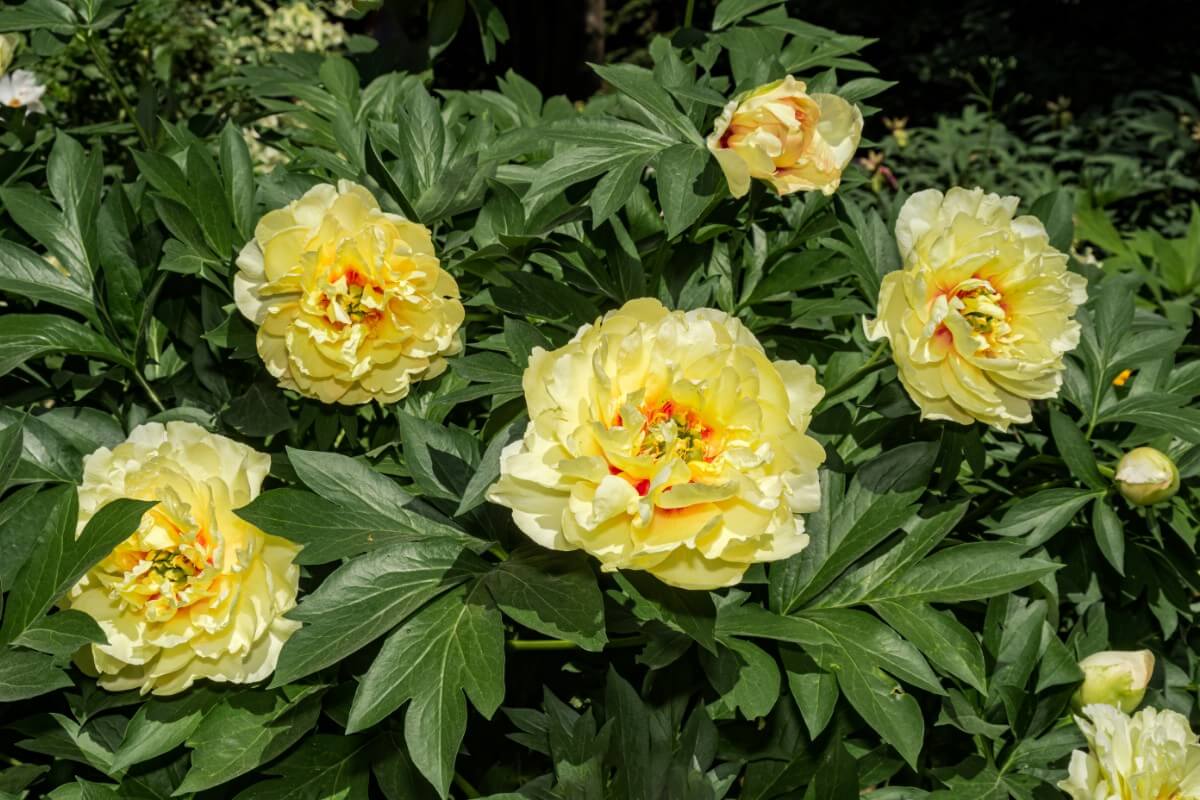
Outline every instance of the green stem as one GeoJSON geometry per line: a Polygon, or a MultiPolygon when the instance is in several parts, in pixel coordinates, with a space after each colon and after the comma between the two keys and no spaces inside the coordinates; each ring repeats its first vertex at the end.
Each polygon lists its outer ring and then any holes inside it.
{"type": "Polygon", "coordinates": [[[490,552],[502,561],[507,561],[510,555],[506,549],[498,542],[492,544],[488,552],[490,552]]]}
{"type": "MultiPolygon", "coordinates": [[[[578,649],[582,649],[577,643],[562,639],[549,639],[533,640],[511,639],[506,642],[509,649],[519,651],[558,651],[578,649]]],[[[646,637],[641,634],[610,640],[605,649],[611,649],[638,646],[646,642],[646,637]]]]}
{"type": "Polygon", "coordinates": [[[687,0],[684,17],[683,26],[684,28],[688,28],[692,27],[693,18],[694,12],[695,0],[687,0]]]}
{"type": "Polygon", "coordinates": [[[477,798],[482,797],[481,793],[464,777],[459,773],[455,771],[453,779],[453,784],[458,787],[466,798],[477,798]]]}
{"type": "Polygon", "coordinates": [[[864,363],[856,370],[833,387],[826,390],[824,399],[831,398],[853,385],[864,376],[878,367],[877,363],[887,346],[887,342],[885,341],[879,344],[864,363]]]}
{"type": "Polygon", "coordinates": [[[135,379],[146,393],[148,397],[160,413],[166,410],[165,405],[154,390],[149,383],[141,373],[140,369],[134,366],[131,371],[135,379]]]}
{"type": "Polygon", "coordinates": [[[112,71],[107,55],[97,44],[93,33],[89,31],[85,38],[97,68],[109,85],[139,136],[144,146],[148,148],[152,146],[147,133],[140,124],[136,113],[126,97],[123,88],[112,71]]]}

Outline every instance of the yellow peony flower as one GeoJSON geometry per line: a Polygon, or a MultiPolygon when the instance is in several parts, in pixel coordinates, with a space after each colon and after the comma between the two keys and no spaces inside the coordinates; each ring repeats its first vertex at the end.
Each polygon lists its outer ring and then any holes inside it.
{"type": "Polygon", "coordinates": [[[811,367],[790,361],[771,361],[753,335],[736,319],[714,309],[670,312],[655,299],[637,299],[582,328],[568,345],[550,352],[535,348],[523,380],[530,421],[523,439],[507,446],[501,455],[501,476],[488,492],[490,501],[512,508],[516,524],[540,545],[559,550],[582,549],[600,559],[603,570],[634,569],[649,571],[664,582],[688,589],[708,589],[736,584],[751,564],[785,558],[801,551],[808,541],[800,514],[817,510],[820,504],[817,468],[824,460],[824,449],[805,433],[814,407],[824,394],[811,367]]]}
{"type": "Polygon", "coordinates": [[[1070,761],[1068,778],[1057,785],[1074,800],[1200,800],[1200,747],[1186,717],[1174,711],[1146,708],[1131,717],[1110,705],[1088,705],[1076,720],[1088,741],[1089,751],[1074,751],[1070,761]]]}
{"type": "Polygon", "coordinates": [[[255,236],[240,252],[234,285],[235,297],[240,312],[259,326],[256,346],[268,369],[281,385],[328,403],[359,404],[374,399],[386,404],[406,397],[412,382],[440,375],[447,367],[445,357],[462,349],[455,333],[465,318],[456,281],[438,265],[428,228],[383,211],[368,189],[344,180],[336,185],[320,184],[286,207],[266,214],[257,225],[255,236]]]}
{"type": "Polygon", "coordinates": [[[264,533],[232,512],[255,498],[270,467],[270,456],[189,423],[143,424],[115,449],[100,448],[85,459],[83,482],[79,489],[79,531],[102,505],[121,497],[160,501],[143,516],[139,529],[96,566],[72,590],[63,605],[91,614],[107,635],[107,644],[91,646],[78,657],[84,670],[99,675],[99,685],[113,692],[134,689],[164,695],[179,693],[200,677],[220,682],[247,683],[262,680],[273,672],[283,644],[300,624],[282,617],[295,605],[300,569],[292,562],[300,547],[288,541],[264,533]]]}
{"type": "Polygon", "coordinates": [[[930,189],[911,196],[899,214],[896,233],[904,267],[885,276],[879,293],[878,318],[865,324],[869,339],[889,338],[901,381],[924,417],[968,424],[977,419],[1001,430],[1031,420],[1030,400],[1056,397],[1062,382],[1063,356],[1078,345],[1080,330],[1072,315],[1086,299],[1086,279],[1066,270],[1067,257],[1050,246],[1043,224],[1032,216],[1014,217],[1019,199],[954,187],[946,194],[930,189]]]}
{"type": "Polygon", "coordinates": [[[829,196],[839,185],[842,173],[853,157],[862,134],[863,118],[860,109],[838,96],[831,94],[808,94],[804,83],[789,76],[739,96],[726,105],[707,140],[707,145],[720,164],[732,194],[739,198],[749,192],[751,178],[769,181],[780,195],[801,191],[819,190],[829,196]]]}

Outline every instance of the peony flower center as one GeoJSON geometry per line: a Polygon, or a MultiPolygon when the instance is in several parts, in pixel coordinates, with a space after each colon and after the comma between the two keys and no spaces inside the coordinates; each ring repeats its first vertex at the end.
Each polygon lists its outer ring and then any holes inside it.
{"type": "Polygon", "coordinates": [[[685,462],[700,461],[711,461],[713,456],[710,451],[710,441],[713,431],[694,410],[677,405],[670,400],[642,410],[645,418],[636,451],[639,456],[649,456],[656,459],[677,458],[685,462]]]}
{"type": "Polygon", "coordinates": [[[983,335],[990,335],[999,331],[1002,327],[1007,331],[1007,312],[1004,307],[1002,296],[987,280],[973,277],[961,283],[954,289],[950,302],[950,307],[956,310],[971,326],[976,333],[983,335]]]}
{"type": "Polygon", "coordinates": [[[387,291],[374,276],[374,272],[355,241],[350,240],[322,249],[318,256],[320,272],[306,298],[307,309],[316,316],[322,317],[336,330],[365,322],[370,327],[382,319],[389,299],[387,291]]]}
{"type": "Polygon", "coordinates": [[[100,565],[99,578],[109,591],[127,607],[151,622],[165,622],[174,617],[177,612],[216,594],[213,584],[218,576],[217,552],[212,535],[188,521],[178,520],[161,505],[147,512],[138,532],[116,548],[100,565]]]}

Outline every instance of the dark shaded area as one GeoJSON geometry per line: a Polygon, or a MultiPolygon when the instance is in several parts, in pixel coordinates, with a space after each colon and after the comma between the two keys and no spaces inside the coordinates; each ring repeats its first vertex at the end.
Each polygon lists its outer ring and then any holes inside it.
{"type": "MultiPolygon", "coordinates": [[[[1114,95],[1145,89],[1191,95],[1190,75],[1200,64],[1195,56],[1200,35],[1200,14],[1185,0],[1150,0],[1135,4],[1093,0],[925,0],[905,5],[889,0],[808,0],[790,3],[793,15],[837,31],[878,38],[863,55],[883,77],[901,82],[886,98],[891,111],[912,115],[914,123],[927,124],[936,113],[960,108],[969,91],[964,72],[985,84],[989,76],[988,56],[1001,60],[998,106],[1013,116],[1044,109],[1046,101],[1069,96],[1076,110],[1106,106],[1114,95]]],[[[565,93],[573,99],[587,98],[599,85],[585,63],[604,52],[606,60],[647,61],[646,45],[656,33],[672,34],[683,23],[685,0],[495,0],[512,34],[491,65],[485,63],[472,13],[437,65],[437,84],[446,88],[492,87],[493,77],[512,67],[548,94],[565,93]],[[595,24],[597,10],[604,7],[604,31],[595,24]]],[[[392,15],[392,22],[379,27],[398,33],[396,20],[407,12],[402,39],[408,44],[426,35],[424,19],[415,6],[402,1],[380,13],[392,15]]],[[[715,0],[695,0],[694,24],[707,28],[712,16],[715,0]]],[[[389,48],[385,40],[383,53],[403,61],[404,47],[389,48]]]]}

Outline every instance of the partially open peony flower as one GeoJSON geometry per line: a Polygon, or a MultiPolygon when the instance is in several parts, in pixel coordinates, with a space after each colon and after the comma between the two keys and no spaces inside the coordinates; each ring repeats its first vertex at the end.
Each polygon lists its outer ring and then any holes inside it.
{"type": "Polygon", "coordinates": [[[255,236],[241,251],[233,287],[239,310],[258,326],[257,346],[268,370],[283,386],[327,403],[360,404],[374,399],[386,404],[406,397],[413,382],[437,376],[447,368],[445,357],[462,349],[456,334],[465,317],[456,281],[438,265],[428,228],[382,210],[369,190],[346,180],[336,185],[320,184],[286,207],[266,214],[257,225],[255,236]]]}
{"type": "Polygon", "coordinates": [[[751,564],[785,558],[801,551],[808,542],[801,513],[816,511],[820,503],[817,469],[824,459],[824,449],[805,433],[813,408],[823,395],[811,367],[788,361],[770,361],[757,340],[737,319],[715,309],[670,312],[655,299],[637,299],[582,328],[569,344],[551,352],[536,348],[523,378],[530,422],[523,439],[506,446],[501,457],[501,477],[489,491],[489,499],[513,509],[516,525],[541,545],[558,550],[582,549],[597,557],[606,571],[629,568],[649,571],[665,582],[689,589],[709,589],[737,583],[751,564]]]}
{"type": "Polygon", "coordinates": [[[828,195],[833,193],[839,185],[842,173],[853,157],[862,134],[863,116],[858,108],[837,95],[820,93],[808,95],[805,84],[790,77],[759,87],[730,101],[716,121],[714,129],[707,139],[707,146],[717,159],[726,177],[731,193],[737,198],[749,192],[751,178],[769,181],[780,195],[801,191],[819,190],[828,195]]]}
{"type": "Polygon", "coordinates": [[[1073,706],[1078,709],[1095,704],[1108,704],[1128,713],[1135,710],[1142,701],[1154,671],[1155,661],[1153,653],[1148,650],[1134,651],[1105,651],[1092,654],[1078,663],[1085,677],[1072,699],[1073,706]]]}
{"type": "Polygon", "coordinates": [[[1088,741],[1089,751],[1074,751],[1070,761],[1068,778],[1057,785],[1074,800],[1200,800],[1200,747],[1186,717],[1174,711],[1146,708],[1131,717],[1110,705],[1088,705],[1076,720],[1088,741]]]}
{"type": "Polygon", "coordinates": [[[865,325],[870,339],[889,338],[901,381],[924,417],[968,424],[977,419],[1001,430],[1031,420],[1030,400],[1056,397],[1062,382],[1063,356],[1079,342],[1079,325],[1073,318],[1076,308],[1086,300],[1086,279],[1067,271],[1067,257],[1050,245],[1043,224],[1032,216],[1014,216],[1020,199],[953,187],[945,194],[931,189],[910,196],[900,213],[895,230],[904,267],[885,276],[879,293],[878,317],[865,325]]]}
{"type": "Polygon", "coordinates": [[[114,692],[132,689],[164,695],[180,692],[201,677],[220,682],[246,683],[261,680],[273,673],[281,647],[300,623],[282,618],[295,604],[300,569],[292,562],[300,547],[288,541],[262,532],[233,513],[256,497],[270,466],[270,456],[189,423],[144,424],[114,449],[101,448],[85,458],[83,482],[79,489],[79,532],[98,509],[119,497],[160,501],[145,514],[137,531],[96,566],[70,592],[64,604],[93,616],[106,634],[108,643],[81,651],[81,667],[99,675],[99,685],[114,692]]]}

